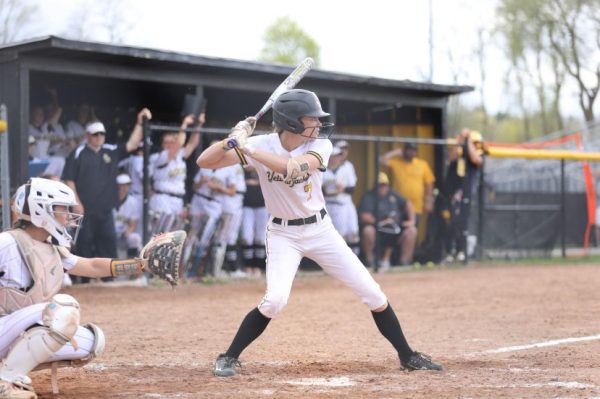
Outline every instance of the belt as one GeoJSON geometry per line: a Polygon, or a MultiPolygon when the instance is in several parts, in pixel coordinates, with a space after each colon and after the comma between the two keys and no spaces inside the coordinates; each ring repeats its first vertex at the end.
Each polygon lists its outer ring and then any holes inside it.
{"type": "Polygon", "coordinates": [[[207,200],[212,201],[217,201],[217,200],[207,195],[199,193],[194,193],[194,195],[199,196],[207,200]]]}
{"type": "MultiPolygon", "coordinates": [[[[289,220],[288,219],[286,225],[291,226],[298,226],[316,223],[317,221],[317,215],[314,215],[307,218],[301,218],[289,220]]],[[[277,217],[272,219],[273,223],[281,225],[283,223],[283,219],[277,217]]],[[[327,212],[324,208],[320,210],[321,219],[325,218],[324,217],[327,213],[327,212]]]]}
{"type": "Polygon", "coordinates": [[[167,195],[178,198],[183,199],[185,195],[183,194],[178,194],[172,193],[156,190],[154,190],[155,193],[160,194],[167,195]]]}

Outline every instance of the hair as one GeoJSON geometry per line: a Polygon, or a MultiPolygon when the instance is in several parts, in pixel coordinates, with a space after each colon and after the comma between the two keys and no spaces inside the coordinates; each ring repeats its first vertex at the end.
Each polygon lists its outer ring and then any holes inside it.
{"type": "Polygon", "coordinates": [[[29,221],[27,221],[22,219],[18,219],[13,223],[12,228],[15,229],[24,229],[28,227],[34,225],[29,221]]]}

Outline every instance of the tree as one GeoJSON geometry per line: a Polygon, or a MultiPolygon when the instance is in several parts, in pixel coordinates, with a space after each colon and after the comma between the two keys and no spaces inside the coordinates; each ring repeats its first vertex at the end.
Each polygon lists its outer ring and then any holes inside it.
{"type": "Polygon", "coordinates": [[[593,109],[600,87],[600,59],[599,55],[600,47],[600,3],[596,0],[554,0],[547,3],[544,8],[544,12],[540,14],[548,28],[549,36],[552,47],[569,75],[577,82],[578,90],[579,104],[584,114],[585,120],[590,122],[594,120],[594,113],[593,109]]]}
{"type": "Polygon", "coordinates": [[[0,19],[2,26],[0,29],[0,44],[4,44],[12,42],[19,39],[22,31],[31,22],[33,15],[37,9],[36,5],[27,4],[26,2],[17,0],[0,0],[0,19]]]}
{"type": "Polygon", "coordinates": [[[586,121],[592,121],[594,117],[593,107],[600,87],[600,16],[600,2],[596,0],[501,0],[498,10],[498,30],[505,38],[505,49],[510,58],[516,79],[526,79],[527,85],[534,90],[540,107],[540,116],[545,130],[563,127],[563,120],[558,106],[567,74],[574,80],[578,89],[579,104],[586,121]]]}
{"type": "Polygon", "coordinates": [[[312,57],[317,67],[319,64],[319,54],[320,50],[316,41],[309,36],[302,30],[298,24],[286,16],[278,18],[272,25],[268,27],[264,35],[265,45],[259,58],[261,61],[279,63],[290,65],[295,65],[302,61],[305,57],[312,57]]]}
{"type": "Polygon", "coordinates": [[[132,9],[131,1],[123,0],[107,0],[100,2],[93,0],[87,0],[79,3],[79,6],[71,12],[70,21],[67,27],[63,33],[66,37],[77,40],[93,40],[104,41],[114,44],[121,44],[133,26],[131,19],[135,13],[132,9]]]}

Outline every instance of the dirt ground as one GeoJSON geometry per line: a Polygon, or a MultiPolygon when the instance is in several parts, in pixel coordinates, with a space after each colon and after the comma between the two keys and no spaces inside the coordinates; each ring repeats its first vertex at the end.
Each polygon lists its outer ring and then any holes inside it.
{"type": "Polygon", "coordinates": [[[107,338],[106,352],[82,369],[59,368],[60,395],[52,396],[49,371],[34,372],[31,376],[40,398],[378,398],[600,398],[600,267],[592,265],[553,266],[472,266],[464,268],[442,268],[393,272],[375,275],[396,311],[412,349],[427,353],[445,366],[444,372],[408,372],[401,370],[393,348],[378,332],[369,311],[341,284],[320,272],[303,273],[297,277],[288,307],[241,356],[243,367],[237,376],[227,379],[212,377],[211,368],[215,357],[228,346],[241,320],[260,300],[264,287],[264,280],[240,280],[211,284],[187,284],[173,291],[168,287],[72,287],[65,290],[78,299],[82,307],[82,322],[96,322],[104,331],[107,338]]]}

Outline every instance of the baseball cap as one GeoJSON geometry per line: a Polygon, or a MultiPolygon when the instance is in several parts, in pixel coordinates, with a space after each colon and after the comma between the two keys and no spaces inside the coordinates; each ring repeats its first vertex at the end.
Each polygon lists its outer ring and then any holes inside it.
{"type": "Polygon", "coordinates": [[[378,184],[384,184],[389,185],[389,179],[386,173],[382,172],[379,172],[378,177],[378,184]]]}
{"type": "Polygon", "coordinates": [[[341,149],[345,148],[349,148],[349,143],[345,140],[338,140],[333,146],[341,149]]]}
{"type": "Polygon", "coordinates": [[[101,133],[105,134],[106,132],[105,128],[102,122],[96,121],[97,122],[92,122],[87,124],[85,129],[87,133],[94,135],[95,134],[101,133]]]}
{"type": "Polygon", "coordinates": [[[334,146],[332,150],[332,154],[330,155],[334,156],[342,154],[342,149],[338,147],[336,147],[334,146]]]}
{"type": "Polygon", "coordinates": [[[482,135],[479,131],[473,130],[471,131],[470,132],[470,138],[472,142],[479,142],[483,141],[483,139],[482,135]]]}
{"type": "Polygon", "coordinates": [[[404,148],[409,149],[417,149],[417,147],[416,143],[410,142],[408,142],[404,144],[404,148]]]}
{"type": "Polygon", "coordinates": [[[129,175],[125,174],[119,174],[116,179],[117,184],[129,184],[131,183],[131,179],[129,175]]]}

